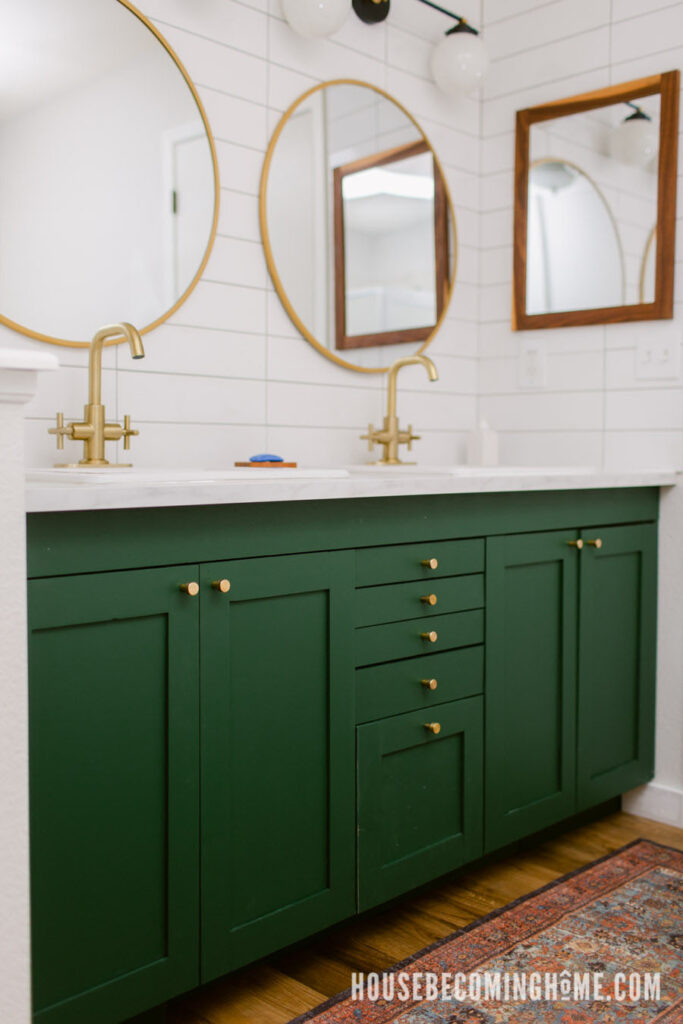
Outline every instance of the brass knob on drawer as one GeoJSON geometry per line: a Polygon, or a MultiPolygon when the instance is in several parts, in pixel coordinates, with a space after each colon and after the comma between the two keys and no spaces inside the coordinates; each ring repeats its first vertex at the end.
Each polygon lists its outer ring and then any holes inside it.
{"type": "Polygon", "coordinates": [[[437,679],[433,678],[426,678],[421,680],[421,684],[425,687],[432,691],[436,690],[438,684],[437,679]]]}
{"type": "Polygon", "coordinates": [[[437,721],[432,723],[424,723],[424,728],[432,733],[432,734],[437,735],[441,732],[441,725],[437,721]]]}
{"type": "Polygon", "coordinates": [[[179,585],[179,589],[185,593],[192,597],[197,596],[199,592],[199,584],[194,581],[190,581],[192,582],[184,583],[179,585]]]}
{"type": "Polygon", "coordinates": [[[577,548],[577,550],[581,551],[584,545],[584,541],[581,539],[573,540],[567,541],[567,544],[577,548]]]}
{"type": "Polygon", "coordinates": [[[595,539],[591,539],[584,542],[589,546],[595,547],[597,549],[601,549],[603,545],[603,542],[601,538],[597,538],[595,539]]]}
{"type": "Polygon", "coordinates": [[[421,560],[421,565],[426,568],[433,570],[436,570],[438,567],[438,559],[434,558],[427,559],[421,560]]]}
{"type": "Polygon", "coordinates": [[[227,579],[221,579],[212,582],[212,588],[224,594],[229,592],[231,587],[230,581],[227,579]]]}
{"type": "Polygon", "coordinates": [[[426,595],[420,597],[421,602],[427,604],[434,607],[437,603],[437,597],[434,593],[426,595]]]}
{"type": "Polygon", "coordinates": [[[422,632],[420,635],[422,639],[431,643],[435,643],[438,639],[438,635],[437,632],[432,630],[428,632],[422,632]]]}

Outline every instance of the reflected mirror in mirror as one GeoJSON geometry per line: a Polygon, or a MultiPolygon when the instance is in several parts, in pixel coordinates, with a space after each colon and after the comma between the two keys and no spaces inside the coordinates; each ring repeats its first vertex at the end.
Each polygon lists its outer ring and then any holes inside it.
{"type": "Polygon", "coordinates": [[[673,246],[675,234],[676,139],[678,135],[678,72],[673,72],[519,112],[517,116],[517,144],[515,236],[514,326],[518,329],[668,317],[673,313],[673,246]]]}
{"type": "Polygon", "coordinates": [[[206,261],[215,230],[217,190],[213,144],[197,93],[165,42],[135,8],[121,0],[21,0],[0,0],[4,28],[1,42],[0,145],[0,321],[31,336],[61,344],[86,344],[101,324],[126,320],[146,330],[160,322],[189,294],[206,261]]]}
{"type": "Polygon", "coordinates": [[[560,160],[546,159],[531,165],[529,176],[527,246],[527,276],[526,309],[528,314],[621,305],[625,300],[624,259],[618,227],[606,198],[594,182],[575,165],[560,160]]]}
{"type": "Polygon", "coordinates": [[[454,278],[455,232],[449,196],[437,158],[417,123],[403,108],[383,92],[362,82],[328,82],[306,93],[286,112],[269,145],[261,185],[261,226],[269,269],[285,309],[301,333],[328,357],[352,369],[381,372],[399,356],[422,350],[431,341],[446,310],[454,278]]]}

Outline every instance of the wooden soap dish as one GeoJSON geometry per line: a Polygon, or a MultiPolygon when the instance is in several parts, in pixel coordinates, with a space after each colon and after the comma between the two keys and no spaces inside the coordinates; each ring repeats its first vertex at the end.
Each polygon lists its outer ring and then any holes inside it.
{"type": "Polygon", "coordinates": [[[234,462],[235,467],[269,468],[297,468],[298,466],[297,462],[271,462],[268,461],[264,462],[234,462]]]}

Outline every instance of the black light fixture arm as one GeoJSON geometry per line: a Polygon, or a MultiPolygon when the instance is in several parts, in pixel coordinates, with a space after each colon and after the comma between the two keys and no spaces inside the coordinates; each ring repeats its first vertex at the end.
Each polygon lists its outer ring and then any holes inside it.
{"type": "MultiPolygon", "coordinates": [[[[367,24],[379,23],[385,20],[389,12],[390,6],[390,0],[352,0],[353,9],[359,18],[367,24]]],[[[431,0],[419,0],[424,4],[455,20],[457,24],[447,31],[447,35],[458,32],[468,32],[478,36],[478,31],[469,24],[466,19],[450,11],[431,0]]]]}
{"type": "Polygon", "coordinates": [[[453,29],[449,30],[450,32],[459,31],[467,31],[478,36],[478,31],[469,24],[466,19],[433,2],[433,0],[420,0],[420,2],[456,20],[458,24],[453,29]]]}
{"type": "Polygon", "coordinates": [[[633,109],[635,112],[625,119],[628,121],[635,120],[646,120],[650,121],[653,119],[638,105],[631,101],[624,101],[625,105],[633,109]]]}

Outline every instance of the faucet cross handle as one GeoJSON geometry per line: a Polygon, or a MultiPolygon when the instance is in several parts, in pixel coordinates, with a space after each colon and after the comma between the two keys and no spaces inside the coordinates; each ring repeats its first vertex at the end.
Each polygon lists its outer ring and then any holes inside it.
{"type": "Polygon", "coordinates": [[[64,450],[64,437],[71,437],[73,433],[72,425],[64,426],[64,414],[60,412],[56,414],[56,426],[48,429],[48,433],[56,436],[56,444],[58,450],[64,450]]]}
{"type": "Polygon", "coordinates": [[[130,450],[130,436],[139,436],[139,430],[135,429],[131,429],[131,419],[130,415],[124,415],[124,424],[121,437],[122,436],[124,440],[124,450],[130,450]]]}
{"type": "Polygon", "coordinates": [[[368,441],[368,451],[373,451],[376,442],[375,437],[376,432],[374,426],[371,422],[368,426],[368,431],[366,435],[361,435],[361,439],[368,441]]]}
{"type": "Polygon", "coordinates": [[[414,440],[420,440],[422,435],[414,435],[412,425],[408,425],[407,432],[408,437],[406,442],[408,451],[412,451],[412,444],[414,440]]]}

